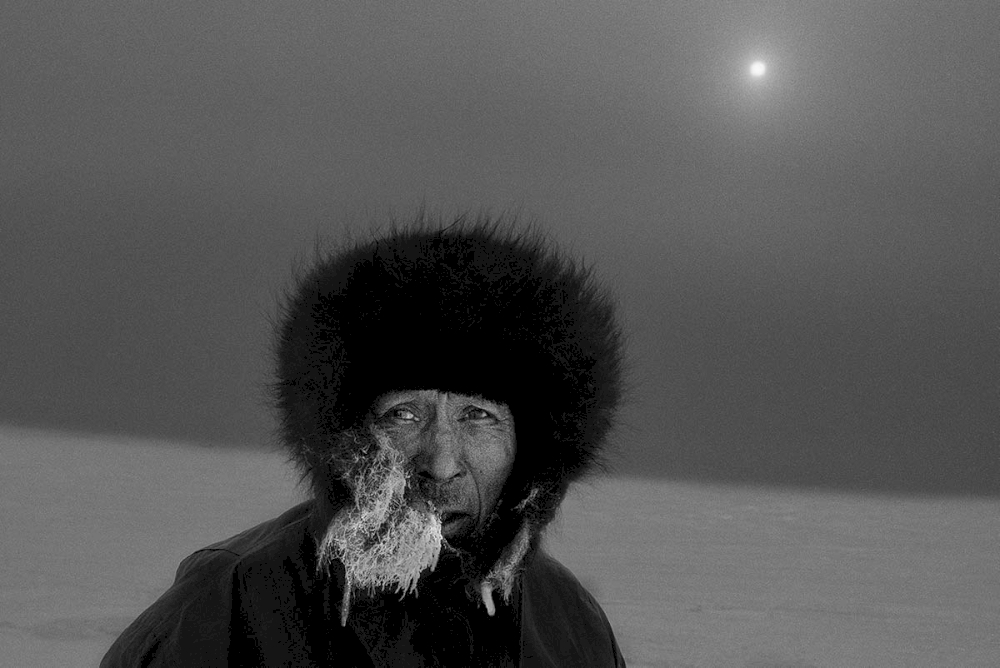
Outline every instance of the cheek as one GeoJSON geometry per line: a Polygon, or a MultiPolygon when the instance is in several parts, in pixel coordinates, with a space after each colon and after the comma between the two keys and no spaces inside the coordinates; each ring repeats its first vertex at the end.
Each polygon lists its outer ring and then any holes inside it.
{"type": "Polygon", "coordinates": [[[388,440],[391,447],[401,453],[405,460],[409,461],[415,455],[420,451],[420,441],[417,434],[411,429],[394,428],[390,427],[381,430],[388,440]]]}
{"type": "Polygon", "coordinates": [[[497,500],[513,466],[515,451],[512,440],[504,438],[476,444],[468,451],[469,465],[475,472],[476,481],[483,501],[488,505],[493,503],[497,500]]]}

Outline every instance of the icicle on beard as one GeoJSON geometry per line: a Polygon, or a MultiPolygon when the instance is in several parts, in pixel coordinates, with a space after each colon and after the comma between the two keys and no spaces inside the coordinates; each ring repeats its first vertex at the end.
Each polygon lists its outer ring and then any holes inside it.
{"type": "Polygon", "coordinates": [[[443,547],[448,546],[443,536],[441,519],[435,511],[433,502],[413,499],[407,488],[408,478],[402,454],[392,446],[387,436],[372,428],[349,460],[342,476],[352,491],[354,503],[343,508],[334,516],[318,546],[318,565],[326,573],[334,561],[340,560],[345,569],[345,581],[340,624],[346,626],[352,593],[358,591],[394,590],[404,595],[415,591],[421,574],[436,567],[443,547]]]}

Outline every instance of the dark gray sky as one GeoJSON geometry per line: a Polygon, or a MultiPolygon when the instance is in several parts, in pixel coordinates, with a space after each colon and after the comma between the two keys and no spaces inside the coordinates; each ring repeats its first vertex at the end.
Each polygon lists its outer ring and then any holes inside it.
{"type": "Polygon", "coordinates": [[[296,261],[309,257],[315,238],[415,210],[514,209],[534,218],[574,252],[589,257],[620,294],[632,343],[633,395],[620,436],[620,469],[679,477],[911,490],[1000,492],[1000,358],[1000,6],[995,2],[844,1],[840,2],[534,2],[56,3],[5,2],[0,32],[0,422],[226,442],[269,443],[272,423],[263,388],[268,379],[269,317],[296,261]],[[769,63],[766,77],[751,79],[748,66],[757,57],[769,63]]]}

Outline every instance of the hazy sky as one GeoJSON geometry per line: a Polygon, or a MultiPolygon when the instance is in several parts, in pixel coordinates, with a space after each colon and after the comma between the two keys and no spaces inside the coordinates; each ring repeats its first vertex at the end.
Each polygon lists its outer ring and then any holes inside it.
{"type": "Polygon", "coordinates": [[[1000,492],[1000,355],[1000,6],[995,2],[659,2],[589,1],[196,3],[44,2],[4,2],[0,25],[0,421],[215,441],[272,443],[272,417],[266,403],[271,317],[295,263],[309,257],[315,238],[415,210],[514,209],[532,217],[574,252],[591,259],[620,295],[631,340],[633,397],[619,435],[621,469],[717,479],[1000,492]],[[748,75],[755,58],[769,66],[762,79],[748,75]]]}

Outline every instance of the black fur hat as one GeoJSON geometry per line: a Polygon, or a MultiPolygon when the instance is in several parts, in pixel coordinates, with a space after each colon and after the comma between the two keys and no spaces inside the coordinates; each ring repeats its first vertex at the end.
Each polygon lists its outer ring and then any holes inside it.
{"type": "Polygon", "coordinates": [[[494,517],[492,545],[484,545],[483,572],[524,525],[530,529],[533,546],[542,527],[551,520],[570,483],[601,462],[601,455],[621,397],[623,356],[621,332],[612,301],[586,268],[557,252],[540,234],[501,220],[459,218],[446,226],[421,217],[413,224],[320,257],[300,279],[286,303],[276,342],[277,380],[275,387],[283,438],[321,502],[334,507],[345,490],[338,486],[337,461],[351,454],[335,452],[345,432],[360,429],[376,397],[394,390],[431,389],[477,395],[508,405],[514,418],[517,447],[514,465],[494,517]]]}

